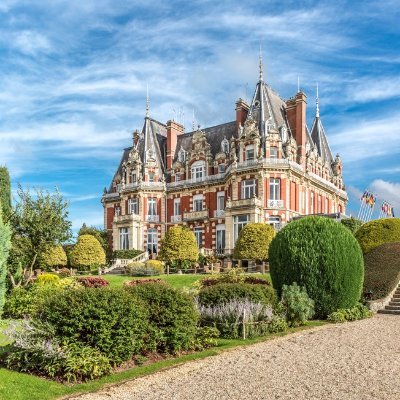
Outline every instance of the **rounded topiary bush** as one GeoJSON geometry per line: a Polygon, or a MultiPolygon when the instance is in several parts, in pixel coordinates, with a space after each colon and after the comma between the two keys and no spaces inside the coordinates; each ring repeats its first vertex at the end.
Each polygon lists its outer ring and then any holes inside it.
{"type": "Polygon", "coordinates": [[[299,285],[305,287],[309,296],[315,303],[315,312],[317,317],[323,318],[340,308],[349,308],[355,305],[360,298],[362,290],[364,270],[362,253],[357,241],[350,231],[340,223],[324,217],[306,217],[290,223],[280,231],[271,243],[269,252],[270,270],[273,285],[280,296],[284,285],[292,285],[295,281],[299,285]]]}
{"type": "Polygon", "coordinates": [[[262,223],[248,223],[241,231],[234,250],[234,259],[261,260],[268,260],[268,254],[269,246],[276,233],[272,226],[262,223]]]}
{"type": "Polygon", "coordinates": [[[40,265],[45,268],[47,268],[62,267],[67,265],[67,256],[65,252],[65,251],[61,245],[57,245],[59,246],[53,246],[48,248],[47,251],[42,254],[40,258],[40,265]]]}
{"type": "Polygon", "coordinates": [[[364,224],[358,229],[355,235],[361,247],[364,254],[381,245],[386,243],[395,242],[400,242],[400,218],[386,218],[384,219],[374,220],[364,224]]]}
{"type": "Polygon", "coordinates": [[[207,306],[211,306],[228,303],[233,300],[247,299],[253,302],[268,305],[273,303],[275,299],[275,291],[271,286],[260,284],[238,283],[221,283],[219,284],[206,287],[201,290],[198,295],[198,301],[200,305],[207,306]]]}
{"type": "Polygon", "coordinates": [[[106,258],[105,253],[100,243],[94,236],[86,234],[86,235],[79,236],[77,244],[74,247],[70,254],[70,261],[72,266],[82,270],[89,269],[98,268],[106,263],[106,258]]]}

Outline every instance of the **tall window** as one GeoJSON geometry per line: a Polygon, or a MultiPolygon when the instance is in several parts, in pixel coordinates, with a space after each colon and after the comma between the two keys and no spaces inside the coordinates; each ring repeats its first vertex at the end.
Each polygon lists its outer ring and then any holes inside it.
{"type": "Polygon", "coordinates": [[[311,200],[310,209],[311,207],[310,212],[312,214],[314,214],[315,210],[314,212],[314,192],[311,192],[311,200]]]}
{"type": "Polygon", "coordinates": [[[250,220],[249,215],[237,215],[239,216],[234,216],[234,244],[238,238],[240,232],[247,223],[249,223],[250,220]]]}
{"type": "Polygon", "coordinates": [[[136,171],[132,171],[131,176],[131,181],[132,183],[136,183],[137,181],[137,176],[136,171]]]}
{"type": "Polygon", "coordinates": [[[116,206],[115,209],[115,215],[117,216],[121,215],[121,210],[120,206],[116,206]]]}
{"type": "Polygon", "coordinates": [[[324,211],[325,213],[329,213],[328,203],[328,199],[326,197],[325,199],[325,206],[324,211]]]}
{"type": "Polygon", "coordinates": [[[195,161],[197,162],[193,163],[191,170],[192,174],[192,179],[196,181],[202,180],[204,178],[205,174],[205,165],[204,161],[195,161]]]}
{"type": "Polygon", "coordinates": [[[321,195],[318,195],[318,207],[317,212],[320,213],[322,212],[322,200],[321,195]]]}
{"type": "Polygon", "coordinates": [[[269,192],[269,199],[272,200],[280,200],[280,179],[278,178],[270,178],[269,185],[270,183],[269,192]]]}
{"type": "Polygon", "coordinates": [[[242,189],[242,199],[248,199],[254,197],[256,194],[256,180],[254,179],[249,179],[251,180],[246,180],[242,181],[241,185],[242,189]]]}
{"type": "Polygon", "coordinates": [[[247,146],[246,147],[246,160],[254,160],[255,155],[254,150],[254,145],[249,145],[247,146]]]}
{"type": "Polygon", "coordinates": [[[199,194],[201,195],[197,195],[193,196],[193,211],[202,211],[203,209],[203,195],[199,194]]]}
{"type": "Polygon", "coordinates": [[[138,199],[136,198],[130,198],[132,199],[128,199],[128,213],[131,214],[139,214],[138,205],[138,199]]]}
{"type": "Polygon", "coordinates": [[[186,159],[186,151],[182,148],[181,148],[178,153],[178,159],[180,162],[184,162],[186,159]]]}
{"type": "Polygon", "coordinates": [[[180,198],[175,198],[174,201],[174,216],[179,216],[181,213],[181,205],[180,198]]]}
{"type": "Polygon", "coordinates": [[[176,173],[175,176],[175,181],[177,182],[181,180],[181,174],[180,173],[176,173]]]}
{"type": "Polygon", "coordinates": [[[153,253],[157,253],[157,247],[158,241],[157,230],[154,228],[150,228],[147,232],[147,249],[148,253],[152,254],[153,253]]]}
{"type": "Polygon", "coordinates": [[[201,248],[202,246],[202,228],[200,227],[195,227],[194,229],[194,233],[198,247],[201,248]]]}
{"type": "Polygon", "coordinates": [[[150,173],[149,174],[149,182],[154,182],[154,178],[155,174],[152,172],[150,173]]]}
{"type": "Polygon", "coordinates": [[[119,228],[120,250],[128,250],[129,248],[129,228],[125,227],[121,227],[123,228],[119,228]]]}
{"type": "Polygon", "coordinates": [[[274,158],[274,159],[278,158],[278,148],[276,147],[271,147],[270,150],[270,158],[274,158]]]}
{"type": "Polygon", "coordinates": [[[222,253],[225,248],[225,225],[223,224],[218,224],[216,227],[216,248],[218,253],[222,253]]]}
{"type": "Polygon", "coordinates": [[[154,198],[148,198],[147,205],[148,203],[148,210],[147,215],[157,215],[157,211],[156,200],[158,199],[154,198]]]}
{"type": "Polygon", "coordinates": [[[217,210],[220,211],[225,209],[225,192],[222,191],[217,193],[217,210]]]}

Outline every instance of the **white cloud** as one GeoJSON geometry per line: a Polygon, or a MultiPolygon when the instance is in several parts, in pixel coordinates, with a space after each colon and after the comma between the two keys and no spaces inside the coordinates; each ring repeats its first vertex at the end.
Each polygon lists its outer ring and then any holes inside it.
{"type": "Polygon", "coordinates": [[[371,101],[379,101],[396,97],[400,97],[400,76],[388,76],[379,78],[375,77],[373,78],[369,77],[359,80],[358,83],[352,85],[351,82],[348,86],[347,93],[347,98],[349,102],[359,102],[359,103],[371,101]]]}
{"type": "Polygon", "coordinates": [[[17,48],[22,52],[30,55],[34,55],[40,52],[48,52],[52,50],[52,47],[47,37],[40,33],[32,31],[26,30],[16,34],[14,38],[13,45],[17,48]]]}

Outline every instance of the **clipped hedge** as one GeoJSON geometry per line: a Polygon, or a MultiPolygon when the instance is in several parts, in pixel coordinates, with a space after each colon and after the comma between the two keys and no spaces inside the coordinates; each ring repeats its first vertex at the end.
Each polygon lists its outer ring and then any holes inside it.
{"type": "Polygon", "coordinates": [[[234,250],[234,259],[261,260],[268,260],[268,254],[269,246],[276,233],[273,227],[267,224],[261,223],[248,223],[241,231],[234,250]]]}
{"type": "Polygon", "coordinates": [[[134,249],[130,249],[132,250],[115,250],[113,253],[113,258],[116,259],[132,259],[143,253],[143,251],[134,249]]]}
{"type": "Polygon", "coordinates": [[[239,283],[222,283],[202,288],[198,295],[198,301],[201,306],[210,306],[229,303],[231,300],[247,299],[254,303],[259,303],[267,305],[273,304],[275,300],[275,294],[274,289],[270,286],[266,285],[239,283]]]}
{"type": "Polygon", "coordinates": [[[139,284],[131,286],[125,286],[125,290],[144,301],[149,314],[150,324],[151,329],[148,338],[150,347],[154,350],[171,353],[192,349],[195,341],[199,316],[191,297],[165,284],[161,284],[154,282],[144,284],[139,284]]]}
{"type": "Polygon", "coordinates": [[[373,249],[364,256],[365,269],[364,288],[364,294],[368,294],[368,297],[372,300],[374,300],[386,297],[396,286],[400,279],[400,242],[396,242],[394,243],[387,243],[373,249]]]}
{"type": "Polygon", "coordinates": [[[364,224],[358,229],[355,235],[361,247],[364,254],[383,244],[393,242],[400,242],[400,218],[386,218],[384,219],[374,220],[364,224]]]}
{"type": "Polygon", "coordinates": [[[91,347],[97,349],[109,359],[112,364],[119,364],[124,361],[131,359],[133,355],[138,354],[145,350],[144,338],[148,330],[148,307],[140,300],[122,288],[113,288],[101,290],[92,288],[61,291],[57,296],[53,296],[44,303],[41,311],[36,318],[42,323],[49,324],[52,328],[54,335],[60,342],[77,344],[91,347]]]}
{"type": "Polygon", "coordinates": [[[328,218],[311,216],[291,222],[277,234],[270,246],[270,272],[274,288],[281,294],[283,285],[290,285],[294,282],[305,287],[310,298],[314,300],[316,316],[323,319],[332,312],[340,308],[351,308],[359,301],[362,289],[364,270],[362,253],[356,239],[348,229],[339,223],[328,218]]]}

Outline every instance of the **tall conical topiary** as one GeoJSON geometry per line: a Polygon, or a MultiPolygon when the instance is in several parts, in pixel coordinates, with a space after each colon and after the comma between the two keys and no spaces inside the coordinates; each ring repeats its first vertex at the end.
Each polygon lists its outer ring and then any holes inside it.
{"type": "Polygon", "coordinates": [[[2,205],[1,209],[3,214],[3,219],[7,221],[11,211],[11,186],[9,173],[7,167],[0,167],[0,201],[2,205]]]}
{"type": "Polygon", "coordinates": [[[349,229],[337,222],[325,217],[307,217],[291,222],[277,234],[270,245],[269,256],[271,278],[274,286],[280,296],[283,285],[290,285],[295,282],[299,285],[305,287],[310,298],[314,300],[317,317],[324,318],[332,312],[340,308],[349,308],[353,306],[360,300],[364,275],[363,257],[359,244],[349,229]]]}
{"type": "Polygon", "coordinates": [[[9,225],[3,222],[1,202],[0,200],[0,316],[1,318],[2,309],[4,304],[6,288],[7,261],[9,251],[11,247],[11,231],[9,225]]]}

